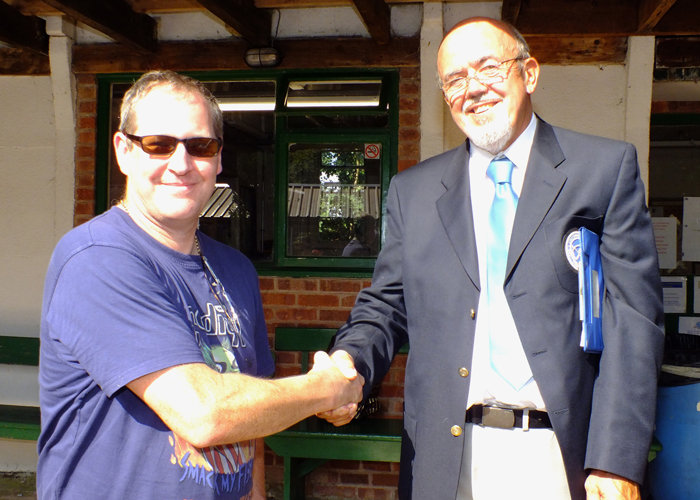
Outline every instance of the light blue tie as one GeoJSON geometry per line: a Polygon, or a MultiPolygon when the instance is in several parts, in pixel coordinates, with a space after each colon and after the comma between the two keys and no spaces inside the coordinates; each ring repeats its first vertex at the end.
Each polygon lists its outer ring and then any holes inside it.
{"type": "Polygon", "coordinates": [[[487,300],[489,315],[489,340],[491,367],[518,391],[522,388],[532,375],[516,329],[510,320],[512,316],[503,290],[510,239],[519,196],[514,192],[511,182],[514,165],[507,157],[500,157],[493,160],[488,166],[487,175],[495,184],[495,194],[489,213],[489,227],[487,245],[487,300]]]}

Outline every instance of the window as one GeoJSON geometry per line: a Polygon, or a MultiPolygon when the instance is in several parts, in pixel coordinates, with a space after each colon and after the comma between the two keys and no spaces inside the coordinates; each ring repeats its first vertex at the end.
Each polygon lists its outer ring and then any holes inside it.
{"type": "MultiPolygon", "coordinates": [[[[208,86],[219,101],[224,113],[224,148],[222,156],[223,172],[218,176],[215,192],[202,211],[199,229],[216,239],[240,250],[253,261],[260,272],[288,270],[358,272],[364,276],[372,269],[381,245],[384,204],[390,176],[397,171],[398,73],[391,71],[300,71],[294,72],[268,71],[193,75],[208,86]]],[[[119,109],[123,95],[138,75],[108,75],[98,78],[98,166],[96,207],[101,213],[122,197],[125,183],[111,149],[111,137],[118,127],[119,109]]]]}

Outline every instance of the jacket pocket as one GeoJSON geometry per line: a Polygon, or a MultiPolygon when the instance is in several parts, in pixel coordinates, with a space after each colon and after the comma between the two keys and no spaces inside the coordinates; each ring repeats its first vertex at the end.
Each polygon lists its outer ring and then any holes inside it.
{"type": "MultiPolygon", "coordinates": [[[[566,240],[570,233],[584,227],[594,232],[600,236],[602,230],[603,220],[603,215],[594,218],[581,216],[572,216],[560,219],[548,224],[545,228],[545,235],[550,254],[559,282],[564,289],[572,293],[578,294],[578,273],[567,257],[567,251],[565,247],[566,240]]],[[[573,258],[571,250],[568,250],[569,256],[573,258]]]]}

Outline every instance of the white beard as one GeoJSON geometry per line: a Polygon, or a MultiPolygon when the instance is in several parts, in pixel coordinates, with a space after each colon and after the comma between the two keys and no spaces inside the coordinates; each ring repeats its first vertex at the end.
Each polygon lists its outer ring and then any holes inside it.
{"type": "MultiPolygon", "coordinates": [[[[496,155],[502,151],[513,135],[513,128],[504,109],[503,112],[499,111],[494,115],[490,121],[485,121],[483,124],[471,127],[468,137],[474,145],[494,155],[496,155]]],[[[463,111],[470,105],[481,100],[484,100],[484,96],[465,103],[463,107],[463,111]]]]}

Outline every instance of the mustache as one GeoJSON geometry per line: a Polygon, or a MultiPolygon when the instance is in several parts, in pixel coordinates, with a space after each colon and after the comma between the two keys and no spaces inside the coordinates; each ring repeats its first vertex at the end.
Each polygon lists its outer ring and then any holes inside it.
{"type": "Polygon", "coordinates": [[[487,91],[477,95],[469,99],[465,98],[462,105],[462,113],[466,112],[467,109],[473,105],[489,100],[496,99],[492,92],[487,91]]]}

